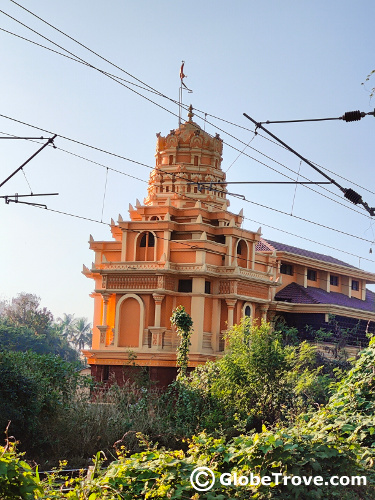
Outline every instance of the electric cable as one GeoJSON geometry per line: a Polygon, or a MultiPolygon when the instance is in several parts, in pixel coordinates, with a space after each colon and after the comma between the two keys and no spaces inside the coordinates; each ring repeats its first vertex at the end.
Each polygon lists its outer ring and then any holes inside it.
{"type": "MultiPolygon", "coordinates": [[[[299,238],[346,254],[355,257],[359,259],[366,260],[370,262],[375,262],[370,259],[356,255],[338,248],[330,246],[290,232],[269,225],[262,222],[256,221],[247,217],[242,216],[243,219],[251,221],[266,227],[269,227],[273,229],[299,238]]],[[[81,159],[85,160],[107,169],[112,170],[117,173],[127,176],[131,177],[142,182],[147,183],[147,181],[133,176],[122,171],[120,171],[94,161],[58,147],[55,148],[58,149],[68,154],[74,155],[81,159]]],[[[96,221],[95,219],[91,219],[60,211],[55,211],[55,212],[73,216],[79,218],[83,218],[90,221],[106,224],[101,221],[96,221]]],[[[191,197],[181,194],[178,194],[186,199],[191,199],[191,197]]],[[[209,202],[205,201],[204,200],[204,204],[208,205],[215,206],[209,202]]],[[[44,205],[39,205],[39,207],[48,208],[44,205]]],[[[199,200],[198,198],[194,198],[195,202],[199,200]]],[[[149,168],[153,168],[154,167],[146,166],[149,168]]],[[[8,134],[4,132],[0,132],[4,134],[8,134]]],[[[38,141],[33,140],[34,143],[38,141]]],[[[47,209],[52,211],[54,209],[47,209]]],[[[18,195],[21,196],[27,196],[25,195],[18,195]]],[[[184,177],[183,180],[187,180],[184,177]]]]}
{"type": "MultiPolygon", "coordinates": [[[[170,98],[164,94],[158,91],[152,87],[125,70],[102,56],[88,47],[56,27],[50,23],[49,23],[28,9],[13,0],[9,0],[14,4],[26,11],[41,21],[54,29],[76,43],[101,59],[105,61],[131,77],[137,81],[138,81],[149,88],[147,89],[143,87],[143,90],[150,90],[158,95],[167,99],[176,104],[178,102],[170,98]]],[[[339,118],[348,121],[353,121],[359,119],[357,115],[361,112],[350,112],[339,118]]],[[[109,74],[93,66],[85,61],[81,58],[79,58],[82,63],[91,67],[115,79],[120,77],[109,74]]],[[[324,189],[332,194],[337,195],[326,188],[322,188],[324,189]]],[[[351,191],[349,191],[348,199],[351,201],[350,195],[351,191]]],[[[160,105],[151,100],[149,101],[159,106],[160,105]]],[[[205,113],[205,124],[208,113],[205,113]]],[[[219,129],[224,133],[228,134],[225,130],[219,129]]],[[[186,109],[186,106],[181,103],[182,107],[186,109]]],[[[58,46],[69,53],[71,53],[63,48],[58,45],[58,46]]],[[[234,139],[239,140],[237,137],[232,136],[234,139]]],[[[40,34],[40,33],[33,31],[41,36],[44,36],[40,34]]],[[[56,45],[55,43],[48,39],[47,40],[56,45]]],[[[287,168],[285,165],[279,164],[285,168],[287,168]]],[[[138,94],[143,97],[147,99],[144,95],[138,94]]],[[[262,152],[256,151],[260,154],[264,154],[262,152]]],[[[169,112],[170,111],[163,107],[161,107],[169,112]]],[[[10,16],[10,17],[18,22],[20,22],[10,16]]],[[[366,114],[375,114],[371,112],[366,114]]],[[[214,126],[215,125],[209,122],[207,122],[214,126]]],[[[275,161],[274,159],[270,158],[270,160],[275,161]]],[[[28,28],[25,24],[24,26],[28,28]]],[[[133,90],[132,88],[128,90],[133,90]]],[[[214,116],[213,114],[209,116],[214,116]]],[[[176,114],[172,113],[176,116],[176,114]]],[[[228,146],[232,146],[228,144],[228,146]]]]}
{"type": "MultiPolygon", "coordinates": [[[[110,155],[144,166],[148,168],[153,168],[148,165],[132,160],[121,155],[116,154],[95,146],[89,145],[80,141],[73,139],[63,135],[59,134],[59,137],[64,139],[78,144],[101,152],[110,155]]],[[[309,189],[331,200],[336,203],[349,209],[367,218],[371,218],[364,213],[346,205],[340,201],[334,200],[318,192],[309,186],[304,186],[309,189]]],[[[14,121],[23,125],[28,126],[47,133],[52,133],[47,130],[27,123],[7,116],[0,113],[0,117],[14,121]]],[[[253,159],[259,163],[268,167],[277,172],[279,172],[273,168],[243,152],[243,154],[248,157],[253,159]]],[[[295,180],[292,177],[282,174],[285,177],[291,180],[295,180]]],[[[242,152],[237,148],[230,146],[233,148],[240,152],[242,152]]]]}
{"type": "MultiPolygon", "coordinates": [[[[89,66],[93,68],[95,67],[93,66],[83,60],[77,59],[61,52],[55,50],[42,44],[40,44],[32,40],[0,27],[0,31],[2,31],[13,36],[21,39],[37,46],[61,56],[85,66],[89,66]]],[[[139,88],[146,91],[153,93],[160,96],[160,92],[143,86],[130,81],[108,72],[104,70],[99,69],[97,70],[105,75],[124,82],[139,88]]]]}
{"type": "MultiPolygon", "coordinates": [[[[91,218],[59,210],[48,208],[45,206],[33,204],[31,205],[54,213],[71,217],[112,227],[112,224],[101,221],[91,218]]],[[[156,239],[164,241],[168,241],[187,247],[191,249],[195,249],[200,248],[194,243],[190,243],[184,240],[173,240],[157,235],[153,235],[156,239]]],[[[278,264],[276,263],[275,265],[265,261],[261,260],[254,260],[254,265],[257,264],[262,265],[265,267],[278,271],[278,264]]],[[[355,271],[362,270],[353,266],[348,265],[348,264],[337,259],[341,264],[336,263],[336,265],[340,265],[346,268],[348,273],[350,274],[350,271],[355,271]]],[[[252,259],[249,259],[237,254],[228,253],[227,255],[231,258],[236,258],[244,262],[249,263],[253,262],[252,259]]],[[[360,256],[343,251],[343,253],[356,257],[359,259],[364,260],[371,262],[375,262],[375,261],[367,258],[361,257],[360,256]]],[[[139,234],[142,232],[138,230],[134,230],[130,229],[129,231],[139,234]]],[[[304,274],[297,271],[294,271],[296,275],[304,276],[304,274]]],[[[320,254],[317,252],[311,252],[321,256],[325,256],[324,254],[320,254]]],[[[315,241],[302,237],[300,237],[311,242],[315,241]]],[[[321,281],[326,281],[323,277],[319,277],[321,281]]],[[[268,239],[263,238],[266,243],[268,244],[268,239]]],[[[319,259],[311,257],[312,259],[320,261],[319,259]]],[[[327,245],[323,245],[329,248],[334,248],[327,245]]],[[[261,254],[265,251],[256,251],[261,254]]],[[[271,228],[273,226],[264,225],[271,228]]],[[[284,262],[288,260],[289,259],[284,259],[284,262]]],[[[283,250],[275,250],[280,252],[283,250]]],[[[279,231],[287,232],[283,230],[279,231]]],[[[293,234],[292,232],[287,234],[293,234]]],[[[272,251],[270,248],[270,254],[272,251]]],[[[312,269],[315,266],[311,266],[312,269]]],[[[294,255],[299,255],[297,254],[291,254],[294,255]]],[[[298,235],[295,236],[299,237],[298,235]]]]}
{"type": "MultiPolygon", "coordinates": [[[[119,83],[130,90],[173,115],[177,117],[177,114],[172,112],[163,106],[162,106],[132,89],[118,81],[119,77],[110,74],[96,67],[79,57],[68,51],[59,45],[32,29],[22,23],[11,16],[7,14],[2,11],[1,12],[32,31],[55,45],[73,55],[78,59],[69,58],[95,69],[106,76],[110,77],[115,82],[119,83]]],[[[141,82],[149,88],[143,88],[143,90],[150,90],[158,95],[167,99],[175,104],[178,102],[168,97],[135,77],[121,68],[114,64],[109,61],[98,54],[79,42],[44,20],[37,16],[27,9],[12,0],[11,1],[19,6],[58,31],[74,41],[99,57],[137,80],[141,82]]],[[[276,160],[250,146],[251,149],[273,161],[294,173],[297,173],[288,167],[287,167],[276,160]]],[[[250,158],[288,178],[291,178],[276,169],[273,169],[268,165],[245,153],[244,154],[250,158]]],[[[362,215],[367,216],[362,212],[358,211],[347,205],[331,198],[327,196],[325,197],[362,215]]],[[[356,203],[352,194],[354,191],[349,189],[345,196],[353,203],[356,203]]],[[[246,145],[246,143],[237,138],[231,134],[220,128],[216,126],[219,130],[228,135],[234,139],[246,145]]],[[[331,194],[340,198],[341,200],[341,197],[326,188],[321,188],[323,189],[331,194]]],[[[316,190],[307,186],[305,186],[309,189],[323,196],[323,193],[316,190]]],[[[241,152],[238,148],[236,148],[230,144],[223,141],[225,144],[234,149],[241,152]]],[[[61,55],[65,55],[56,51],[52,51],[61,55]]],[[[207,113],[205,113],[205,117],[204,122],[206,122],[207,113]]],[[[186,105],[181,104],[184,109],[186,109],[186,105]]],[[[210,122],[207,122],[208,123],[215,127],[215,125],[210,122]]],[[[303,176],[305,179],[309,179],[307,177],[303,176]]],[[[43,48],[47,48],[49,50],[47,47],[42,46],[43,48]]],[[[356,197],[357,202],[358,204],[358,200],[356,197]]],[[[204,118],[199,117],[200,119],[204,118]]]]}
{"type": "MultiPolygon", "coordinates": [[[[286,212],[246,199],[243,195],[240,195],[242,200],[247,202],[267,209],[291,217],[316,225],[323,228],[332,230],[337,232],[369,243],[373,243],[372,241],[332,228],[323,224],[318,223],[298,216],[289,214],[286,212]]],[[[95,146],[91,146],[76,140],[68,138],[65,136],[59,134],[59,137],[73,142],[116,157],[126,160],[153,170],[155,168],[146,164],[124,157],[124,156],[109,152],[95,146]]],[[[52,133],[47,130],[39,128],[9,117],[5,115],[0,114],[0,116],[22,124],[28,126],[35,128],[47,133],[52,133]]],[[[159,168],[157,168],[158,171],[163,173],[167,175],[172,175],[172,173],[163,170],[159,168]]],[[[186,177],[180,176],[182,180],[188,180],[186,177]]],[[[173,174],[178,177],[180,174],[173,174]]]]}

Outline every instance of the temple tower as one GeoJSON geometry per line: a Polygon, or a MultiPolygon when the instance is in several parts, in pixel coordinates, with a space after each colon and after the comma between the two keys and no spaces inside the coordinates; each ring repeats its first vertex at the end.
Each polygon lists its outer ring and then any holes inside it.
{"type": "Polygon", "coordinates": [[[276,287],[276,253],[258,253],[255,260],[256,246],[260,240],[260,231],[253,232],[242,229],[242,214],[229,213],[226,195],[225,174],[221,168],[223,143],[218,134],[213,137],[200,128],[193,120],[193,113],[190,107],[187,121],[164,137],[157,133],[156,164],[150,175],[147,195],[142,205],[137,199],[134,207],[129,205],[130,220],[126,221],[121,218],[111,226],[113,241],[95,241],[90,237],[90,247],[95,253],[95,261],[91,269],[84,267],[84,274],[95,280],[93,345],[91,350],[84,352],[97,380],[105,380],[113,374],[119,382],[125,371],[130,372],[133,358],[136,365],[148,367],[151,378],[165,385],[176,376],[176,349],[179,340],[170,323],[171,312],[179,305],[183,305],[194,321],[189,360],[191,368],[221,355],[224,349],[223,332],[246,315],[258,319],[265,318],[276,287]]]}

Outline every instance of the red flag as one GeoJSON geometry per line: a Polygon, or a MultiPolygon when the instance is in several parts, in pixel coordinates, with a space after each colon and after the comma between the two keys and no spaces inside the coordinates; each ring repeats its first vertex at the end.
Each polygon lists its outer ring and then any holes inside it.
{"type": "Polygon", "coordinates": [[[186,76],[183,72],[184,67],[184,63],[183,61],[180,69],[180,79],[183,80],[183,78],[187,77],[186,76]]]}

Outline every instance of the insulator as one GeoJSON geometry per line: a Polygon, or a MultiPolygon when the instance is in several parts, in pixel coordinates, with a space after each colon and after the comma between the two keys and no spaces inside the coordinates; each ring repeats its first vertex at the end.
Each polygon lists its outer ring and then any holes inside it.
{"type": "Polygon", "coordinates": [[[350,201],[354,204],[356,204],[356,205],[362,201],[362,196],[350,188],[349,188],[345,190],[345,192],[344,196],[350,201]]]}
{"type": "Polygon", "coordinates": [[[342,119],[347,122],[358,121],[363,117],[365,116],[365,113],[361,112],[359,110],[347,112],[343,115],[342,119]]]}

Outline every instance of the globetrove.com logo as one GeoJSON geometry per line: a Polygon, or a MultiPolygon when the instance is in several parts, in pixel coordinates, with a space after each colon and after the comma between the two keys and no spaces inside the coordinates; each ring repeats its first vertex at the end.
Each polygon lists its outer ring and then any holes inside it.
{"type": "MultiPolygon", "coordinates": [[[[269,475],[262,476],[251,472],[247,475],[240,475],[236,472],[231,473],[222,473],[219,477],[219,483],[223,486],[257,486],[261,485],[266,486],[290,485],[295,486],[299,486],[303,485],[308,486],[312,485],[319,486],[367,486],[367,476],[332,476],[328,478],[324,478],[321,476],[287,476],[279,472],[274,472],[269,475]]],[[[194,468],[191,474],[190,479],[191,485],[196,491],[203,492],[211,490],[215,484],[216,479],[213,471],[209,468],[204,466],[194,468]]]]}

